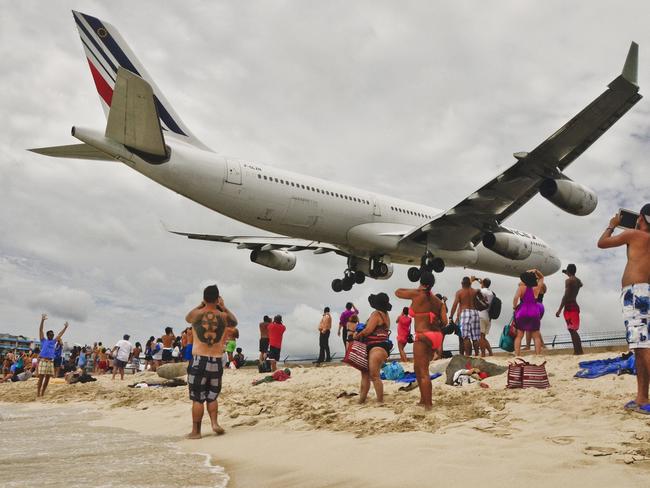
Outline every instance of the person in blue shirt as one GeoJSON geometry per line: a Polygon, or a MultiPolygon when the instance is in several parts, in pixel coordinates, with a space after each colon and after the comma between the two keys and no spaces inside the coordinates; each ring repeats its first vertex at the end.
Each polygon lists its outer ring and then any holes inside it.
{"type": "Polygon", "coordinates": [[[61,339],[58,339],[55,348],[54,358],[53,362],[54,366],[54,377],[57,378],[59,377],[59,373],[62,365],[63,359],[62,355],[63,351],[63,343],[61,339]]]}
{"type": "Polygon", "coordinates": [[[55,338],[53,330],[49,330],[44,334],[44,324],[47,319],[47,314],[42,314],[39,330],[40,350],[37,373],[38,374],[37,397],[43,397],[50,378],[54,373],[54,367],[55,349],[57,344],[68,327],[68,322],[65,323],[63,328],[55,338]]]}

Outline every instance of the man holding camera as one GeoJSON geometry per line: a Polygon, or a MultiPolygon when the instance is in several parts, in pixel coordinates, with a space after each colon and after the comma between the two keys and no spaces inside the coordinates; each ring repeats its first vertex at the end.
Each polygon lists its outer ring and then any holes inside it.
{"type": "Polygon", "coordinates": [[[233,313],[226,307],[216,285],[210,285],[204,289],[202,302],[187,314],[186,321],[192,325],[193,337],[193,345],[192,354],[187,371],[188,377],[189,396],[192,401],[192,431],[187,437],[191,439],[201,439],[201,425],[204,412],[204,403],[207,403],[207,408],[213,431],[218,435],[224,434],[224,430],[218,423],[218,406],[217,399],[221,390],[223,370],[222,358],[224,350],[224,344],[227,336],[226,329],[236,328],[237,320],[233,313]]]}
{"type": "Polygon", "coordinates": [[[621,222],[621,213],[614,216],[598,241],[598,247],[603,249],[627,245],[627,263],[622,278],[622,291],[621,296],[623,316],[629,348],[634,351],[637,371],[637,397],[625,405],[626,409],[633,410],[650,416],[649,386],[650,374],[650,336],[648,323],[650,319],[650,204],[645,204],[641,210],[634,229],[628,229],[614,236],[613,232],[621,222]]]}

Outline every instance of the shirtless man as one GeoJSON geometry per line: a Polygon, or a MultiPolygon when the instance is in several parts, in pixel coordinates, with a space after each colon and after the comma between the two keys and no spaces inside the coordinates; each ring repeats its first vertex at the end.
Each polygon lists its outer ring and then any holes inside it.
{"type": "Polygon", "coordinates": [[[650,416],[649,384],[650,378],[650,333],[648,323],[650,319],[650,204],[645,204],[641,210],[635,229],[626,230],[614,236],[613,232],[620,223],[620,215],[615,215],[610,221],[608,226],[598,241],[598,247],[602,249],[627,245],[627,263],[622,278],[622,289],[621,298],[624,324],[626,328],[626,338],[630,349],[634,350],[637,373],[637,393],[636,398],[625,405],[626,409],[633,410],[650,416]]]}
{"type": "Polygon", "coordinates": [[[269,348],[268,326],[271,322],[271,318],[265,315],[262,322],[259,323],[260,336],[259,345],[259,350],[260,354],[259,359],[260,364],[266,360],[269,348]]]}
{"type": "Polygon", "coordinates": [[[331,329],[331,322],[330,308],[325,306],[323,314],[318,327],[319,335],[319,356],[316,362],[318,365],[324,361],[327,362],[331,362],[331,358],[329,346],[329,340],[331,329]]]}
{"type": "Polygon", "coordinates": [[[580,337],[578,331],[580,324],[580,309],[577,303],[577,297],[580,289],[583,285],[580,279],[576,278],[576,273],[577,269],[575,264],[570,264],[562,272],[568,276],[565,282],[565,291],[559,307],[556,314],[558,318],[564,309],[563,315],[572,340],[574,351],[574,355],[582,355],[583,351],[580,337]]]}
{"type": "Polygon", "coordinates": [[[401,299],[410,299],[414,318],[415,339],[413,344],[414,366],[416,377],[420,392],[420,404],[427,410],[432,409],[432,386],[429,374],[429,364],[435,352],[441,349],[443,336],[441,328],[448,323],[447,317],[443,302],[430,292],[435,283],[435,279],[432,273],[423,273],[420,280],[420,286],[416,289],[407,289],[401,288],[396,290],[395,295],[401,299]]]}
{"type": "Polygon", "coordinates": [[[472,356],[472,345],[476,356],[479,355],[480,324],[479,313],[475,306],[475,299],[480,290],[471,287],[471,281],[469,277],[463,277],[461,284],[462,287],[456,293],[450,315],[453,319],[456,313],[456,323],[460,325],[463,342],[463,354],[467,356],[472,356]]]}
{"type": "Polygon", "coordinates": [[[210,285],[204,289],[202,302],[187,314],[186,321],[192,325],[193,333],[193,354],[188,367],[188,376],[189,396],[192,401],[192,431],[187,437],[191,439],[201,439],[201,425],[204,412],[204,402],[207,402],[207,408],[213,431],[218,435],[224,434],[224,430],[218,423],[218,404],[217,399],[221,390],[223,370],[222,358],[224,350],[224,343],[227,336],[226,329],[236,327],[237,319],[225,305],[216,285],[210,285]]]}

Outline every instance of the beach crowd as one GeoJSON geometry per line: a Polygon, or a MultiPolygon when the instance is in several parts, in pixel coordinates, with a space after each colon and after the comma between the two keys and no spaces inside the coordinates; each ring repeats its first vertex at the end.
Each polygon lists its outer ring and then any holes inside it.
{"type": "MultiPolygon", "coordinates": [[[[236,369],[246,364],[241,348],[235,347],[239,333],[237,318],[224,302],[215,284],[205,288],[201,302],[186,314],[187,327],[177,336],[172,327],[166,327],[160,337],[150,336],[143,348],[140,342],[131,343],[128,333],[112,347],[104,347],[100,341],[91,346],[75,346],[64,354],[62,338],[69,326],[67,321],[56,336],[53,330],[44,331],[47,314],[42,315],[39,330],[39,343],[30,351],[9,351],[2,359],[2,382],[27,380],[34,375],[38,376],[37,397],[44,395],[50,378],[64,376],[69,383],[92,380],[92,376],[110,373],[123,379],[125,369],[155,371],[166,363],[187,362],[187,381],[192,408],[192,430],[188,437],[200,439],[202,418],[206,406],[214,433],[220,435],[225,432],[218,422],[218,398],[221,391],[224,366],[236,369]]],[[[420,394],[419,404],[427,410],[432,408],[433,400],[429,366],[432,360],[451,356],[443,347],[446,336],[458,336],[458,351],[467,358],[491,356],[493,351],[487,339],[492,321],[500,316],[503,303],[491,289],[491,278],[463,277],[449,310],[445,295],[433,292],[436,281],[432,272],[423,268],[418,287],[396,289],[393,294],[395,299],[407,302],[393,322],[390,316],[393,306],[388,293],[371,294],[368,298],[369,312],[362,322],[360,309],[349,301],[340,314],[337,331],[346,351],[343,361],[360,371],[359,402],[365,403],[372,385],[378,402],[383,403],[383,383],[381,372],[394,349],[391,325],[395,323],[397,352],[402,362],[410,362],[405,350],[408,343],[413,345],[413,367],[420,394]]],[[[648,395],[650,368],[650,336],[648,329],[650,310],[650,203],[640,211],[635,228],[613,235],[621,216],[614,216],[598,242],[598,247],[605,248],[627,245],[628,262],[623,275],[621,301],[628,344],[636,359],[637,397],[625,404],[625,409],[650,415],[648,395]]],[[[518,357],[523,349],[533,347],[536,355],[545,348],[540,329],[545,312],[544,297],[549,291],[543,275],[537,268],[521,273],[512,301],[512,318],[502,333],[511,337],[514,355],[518,357]]],[[[566,276],[564,293],[555,315],[563,315],[576,355],[584,354],[580,337],[580,308],[576,299],[584,283],[576,276],[578,266],[570,264],[562,271],[566,276]]],[[[283,372],[276,369],[281,357],[283,339],[287,328],[281,315],[265,316],[259,324],[259,371],[283,372]]],[[[326,306],[318,322],[318,365],[332,361],[329,342],[333,322],[330,307],[326,306]]]]}

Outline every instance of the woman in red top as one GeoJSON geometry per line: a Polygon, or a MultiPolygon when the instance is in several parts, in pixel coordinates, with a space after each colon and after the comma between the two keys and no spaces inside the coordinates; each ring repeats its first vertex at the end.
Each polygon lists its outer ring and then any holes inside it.
{"type": "Polygon", "coordinates": [[[408,342],[408,338],[410,334],[410,328],[412,320],[409,314],[409,307],[404,307],[402,313],[395,322],[398,324],[397,331],[397,340],[400,357],[401,362],[408,362],[408,359],[404,350],[408,342]]]}

